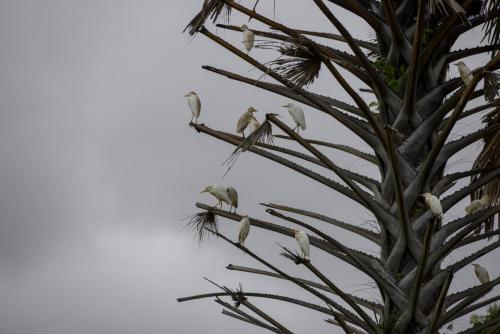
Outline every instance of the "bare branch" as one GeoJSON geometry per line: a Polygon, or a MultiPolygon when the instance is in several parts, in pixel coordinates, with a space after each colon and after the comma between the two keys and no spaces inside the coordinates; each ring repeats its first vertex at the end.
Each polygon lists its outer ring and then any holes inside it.
{"type": "Polygon", "coordinates": [[[238,243],[233,242],[218,232],[214,232],[217,236],[227,242],[240,249],[261,263],[277,273],[283,276],[288,280],[294,283],[299,286],[303,289],[311,293],[329,305],[343,313],[345,317],[350,321],[355,324],[365,329],[367,328],[363,321],[326,296],[320,292],[296,280],[291,276],[280,270],[276,267],[261,258],[247,248],[238,243]],[[348,311],[344,314],[341,310],[348,311]]]}
{"type": "Polygon", "coordinates": [[[453,273],[450,272],[442,286],[436,305],[432,313],[431,324],[430,324],[428,333],[431,334],[436,332],[438,328],[438,322],[439,318],[442,314],[442,313],[446,299],[446,296],[448,292],[451,283],[453,279],[453,273]]]}
{"type": "MultiPolygon", "coordinates": [[[[330,254],[351,265],[356,268],[359,266],[347,256],[341,252],[333,248],[330,244],[325,241],[315,237],[310,236],[310,244],[330,254]]],[[[250,218],[251,225],[283,235],[294,238],[294,233],[292,229],[258,219],[250,218]]],[[[236,222],[240,222],[242,218],[240,215],[226,211],[213,208],[205,204],[199,203],[195,203],[198,208],[207,210],[209,209],[213,211],[216,215],[227,218],[236,222]]]]}
{"type": "MultiPolygon", "coordinates": [[[[345,126],[354,131],[353,124],[338,114],[332,113],[331,108],[311,94],[273,71],[255,60],[217,36],[211,33],[204,28],[200,32],[212,40],[251,64],[257,68],[298,93],[315,105],[320,109],[329,114],[345,126]]],[[[376,126],[373,120],[371,112],[364,102],[361,99],[362,105],[367,108],[361,110],[370,121],[372,126],[376,126]]],[[[380,154],[383,154],[383,146],[376,142],[371,141],[367,142],[374,150],[380,154]]],[[[291,30],[285,27],[284,27],[285,32],[291,30]]],[[[236,6],[236,3],[230,2],[232,6],[236,6]]],[[[269,19],[261,18],[262,20],[266,21],[269,19]]],[[[224,2],[228,0],[220,0],[224,2]]],[[[329,61],[326,62],[331,65],[329,61]]],[[[238,5],[239,7],[246,9],[238,5]]]]}
{"type": "Polygon", "coordinates": [[[247,300],[242,300],[241,303],[248,308],[270,323],[277,328],[282,332],[286,334],[293,334],[293,332],[288,329],[279,322],[277,321],[259,308],[254,305],[247,300]]]}
{"type": "MultiPolygon", "coordinates": [[[[304,139],[309,143],[315,145],[328,147],[336,149],[343,152],[348,153],[364,160],[370,162],[374,164],[378,164],[378,160],[377,160],[376,156],[358,150],[352,147],[345,145],[335,144],[323,141],[311,139],[304,139]]],[[[281,135],[275,135],[276,138],[284,139],[289,140],[295,140],[289,136],[281,135]]]]}
{"type": "MultiPolygon", "coordinates": [[[[338,34],[334,34],[322,32],[318,32],[310,31],[306,30],[294,29],[298,34],[300,34],[318,37],[329,39],[342,42],[346,42],[345,38],[338,34]]],[[[362,40],[356,39],[356,43],[361,47],[369,50],[373,52],[379,52],[376,44],[362,40]]],[[[279,39],[282,37],[289,38],[284,35],[279,35],[274,33],[263,31],[256,30],[252,30],[256,36],[260,36],[275,39],[279,39]]],[[[217,27],[223,28],[229,30],[238,31],[242,31],[242,28],[238,26],[221,24],[217,24],[217,27]]]]}
{"type": "MultiPolygon", "coordinates": [[[[276,162],[300,173],[316,181],[349,197],[359,203],[363,203],[354,192],[344,186],[313,171],[299,165],[291,161],[267,151],[258,148],[253,146],[247,150],[276,162]]],[[[237,147],[241,144],[241,140],[236,139],[230,135],[225,134],[222,132],[213,130],[202,124],[193,125],[197,131],[204,133],[232,144],[237,147]]]]}
{"type": "Polygon", "coordinates": [[[445,308],[447,309],[448,308],[452,305],[467,297],[475,294],[480,291],[488,291],[492,288],[499,284],[500,284],[500,277],[498,277],[490,282],[482,284],[469,288],[465,290],[454,293],[446,297],[445,308]]]}
{"type": "Polygon", "coordinates": [[[275,333],[281,334],[282,332],[274,327],[270,326],[254,317],[251,316],[245,312],[225,302],[218,298],[215,301],[215,302],[228,309],[240,315],[239,319],[247,322],[257,326],[271,331],[275,333]]]}
{"type": "Polygon", "coordinates": [[[261,203],[263,206],[279,210],[281,210],[298,214],[325,222],[354,233],[363,237],[377,244],[380,244],[380,236],[376,233],[372,231],[356,226],[349,224],[327,216],[309,211],[276,204],[270,203],[269,204],[261,203]]]}
{"type": "MultiPolygon", "coordinates": [[[[250,273],[271,277],[278,278],[286,280],[286,278],[278,274],[271,272],[263,270],[246,267],[233,265],[231,264],[226,267],[228,270],[232,270],[250,273]]],[[[349,295],[350,298],[358,304],[363,307],[365,307],[376,312],[380,314],[382,310],[382,305],[378,304],[353,295],[349,295]]],[[[330,293],[335,293],[328,286],[311,281],[295,277],[293,277],[297,280],[307,285],[330,293]]]]}
{"type": "Polygon", "coordinates": [[[353,182],[329,159],[318,150],[293,131],[276,117],[268,113],[267,118],[306,149],[328,166],[336,174],[352,189],[363,202],[365,206],[371,210],[379,219],[392,220],[394,218],[381,207],[366,193],[353,182]]]}
{"type": "Polygon", "coordinates": [[[498,296],[493,297],[469,306],[458,312],[448,320],[448,322],[452,321],[460,317],[470,313],[476,310],[489,305],[499,300],[500,300],[500,295],[496,295],[498,296]]]}
{"type": "Polygon", "coordinates": [[[238,320],[252,324],[268,330],[278,334],[280,333],[280,331],[274,328],[263,323],[261,324],[259,324],[254,321],[253,321],[247,317],[241,316],[223,309],[222,312],[222,314],[238,320]]]}
{"type": "Polygon", "coordinates": [[[312,272],[322,281],[327,285],[340,297],[350,306],[354,309],[359,316],[364,320],[373,331],[375,333],[382,333],[381,329],[377,326],[371,318],[359,307],[355,301],[354,301],[331,281],[318,270],[314,265],[309,262],[305,262],[304,265],[312,272]]]}

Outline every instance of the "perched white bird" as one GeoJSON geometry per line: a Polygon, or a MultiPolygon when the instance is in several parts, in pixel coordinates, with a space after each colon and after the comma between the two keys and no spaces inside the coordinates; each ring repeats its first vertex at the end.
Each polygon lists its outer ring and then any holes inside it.
{"type": "Polygon", "coordinates": [[[481,210],[485,209],[488,206],[490,199],[488,195],[484,195],[479,199],[473,201],[465,208],[465,212],[469,215],[481,210]]]}
{"type": "Polygon", "coordinates": [[[443,212],[440,200],[434,195],[430,193],[425,193],[421,195],[422,197],[423,195],[426,206],[432,211],[434,215],[439,217],[439,219],[443,220],[443,212]]]}
{"type": "Polygon", "coordinates": [[[294,232],[295,238],[300,248],[302,255],[304,259],[308,260],[310,256],[310,250],[309,239],[305,231],[295,229],[293,230],[294,232]]]}
{"type": "Polygon", "coordinates": [[[250,227],[250,220],[248,215],[244,214],[243,213],[240,223],[240,229],[238,239],[238,243],[242,245],[243,246],[246,239],[249,233],[250,227]]]}
{"type": "Polygon", "coordinates": [[[226,189],[228,197],[230,201],[230,213],[233,208],[234,208],[235,212],[238,207],[238,195],[237,190],[233,187],[229,187],[226,189]]]}
{"type": "Polygon", "coordinates": [[[243,25],[241,26],[243,33],[243,44],[246,50],[247,50],[247,55],[253,47],[255,39],[254,34],[248,27],[247,25],[243,25]]]}
{"type": "Polygon", "coordinates": [[[204,193],[207,192],[214,196],[218,201],[218,202],[214,207],[218,206],[220,205],[222,209],[223,202],[229,205],[231,204],[226,188],[222,186],[216,185],[212,185],[214,186],[208,186],[200,193],[204,193]]]}
{"type": "Polygon", "coordinates": [[[465,85],[469,85],[472,80],[473,76],[471,69],[463,62],[461,61],[453,65],[458,66],[458,70],[461,78],[465,84],[465,85]]]}
{"type": "Polygon", "coordinates": [[[249,107],[247,111],[239,118],[237,122],[236,131],[238,134],[242,134],[243,137],[245,137],[244,132],[253,117],[253,113],[257,112],[257,110],[253,107],[249,107]]]}
{"type": "Polygon", "coordinates": [[[471,264],[474,266],[474,270],[475,274],[479,281],[483,284],[490,282],[490,278],[487,270],[483,267],[478,264],[471,264]]]}
{"type": "Polygon", "coordinates": [[[256,118],[252,116],[252,118],[250,119],[248,127],[251,132],[253,132],[259,128],[261,124],[260,123],[256,118]]]}
{"type": "Polygon", "coordinates": [[[292,118],[296,125],[294,129],[293,130],[297,129],[297,134],[299,130],[299,126],[302,130],[306,130],[306,125],[304,113],[301,107],[292,103],[287,103],[289,104],[283,105],[283,107],[287,108],[292,118]]]}
{"type": "Polygon", "coordinates": [[[196,92],[192,91],[185,95],[187,99],[187,101],[192,113],[191,123],[192,123],[194,118],[195,124],[196,124],[201,111],[201,102],[199,97],[196,92]]]}

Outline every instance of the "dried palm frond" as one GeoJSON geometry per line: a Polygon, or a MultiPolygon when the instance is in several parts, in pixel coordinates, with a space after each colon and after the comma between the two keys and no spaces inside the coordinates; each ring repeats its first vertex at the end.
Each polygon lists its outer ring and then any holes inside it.
{"type": "Polygon", "coordinates": [[[224,22],[228,24],[231,12],[231,7],[218,0],[205,0],[202,9],[188,24],[184,29],[183,32],[187,30],[190,35],[196,34],[199,30],[205,23],[208,18],[210,18],[215,24],[218,20],[220,16],[224,22]]]}
{"type": "Polygon", "coordinates": [[[498,91],[500,88],[500,74],[493,72],[486,72],[484,78],[484,91],[485,99],[490,102],[494,101],[496,96],[499,94],[498,91]]]}
{"type": "MultiPolygon", "coordinates": [[[[500,132],[497,132],[484,137],[484,147],[474,163],[473,169],[492,168],[497,168],[500,164],[500,132]]],[[[500,178],[496,178],[485,185],[472,194],[471,195],[472,200],[478,199],[487,194],[490,198],[490,205],[496,205],[500,204],[500,178]]],[[[496,109],[484,116],[483,121],[488,127],[500,124],[500,108],[496,108],[496,109]]],[[[493,216],[485,222],[485,232],[489,232],[493,230],[494,218],[493,216]]],[[[482,174],[478,174],[471,177],[472,182],[480,178],[482,174]]],[[[500,215],[496,215],[499,219],[500,215]]]]}
{"type": "Polygon", "coordinates": [[[302,258],[298,252],[293,252],[287,248],[277,243],[278,245],[282,250],[283,251],[279,254],[282,256],[292,261],[296,264],[298,265],[308,261],[306,259],[302,258]]]}
{"type": "MultiPolygon", "coordinates": [[[[497,16],[490,20],[487,20],[483,27],[483,30],[485,33],[483,40],[487,39],[489,43],[496,44],[500,42],[500,16],[497,16]]],[[[483,7],[482,9],[483,15],[487,15],[500,7],[500,0],[484,0],[483,3],[483,7]]],[[[492,52],[494,55],[499,50],[492,52]]]]}
{"type": "Polygon", "coordinates": [[[211,210],[207,211],[201,212],[191,215],[187,227],[195,231],[195,235],[197,238],[200,245],[212,232],[218,233],[218,226],[217,217],[211,210]]]}
{"type": "Polygon", "coordinates": [[[258,142],[268,144],[273,144],[272,124],[266,119],[260,126],[247,137],[243,139],[236,149],[231,153],[230,157],[223,162],[223,164],[228,164],[229,166],[228,170],[226,171],[225,176],[229,172],[236,162],[240,154],[246,151],[253,146],[258,142]]]}
{"type": "Polygon", "coordinates": [[[270,42],[272,43],[262,44],[258,47],[263,48],[276,49],[281,55],[279,58],[269,63],[273,70],[282,76],[301,87],[311,84],[319,76],[322,60],[318,54],[306,46],[290,43],[284,43],[270,42]]]}
{"type": "Polygon", "coordinates": [[[466,15],[467,13],[463,7],[455,0],[430,0],[429,3],[430,13],[434,15],[435,15],[439,12],[445,15],[458,14],[462,15],[466,15]]]}

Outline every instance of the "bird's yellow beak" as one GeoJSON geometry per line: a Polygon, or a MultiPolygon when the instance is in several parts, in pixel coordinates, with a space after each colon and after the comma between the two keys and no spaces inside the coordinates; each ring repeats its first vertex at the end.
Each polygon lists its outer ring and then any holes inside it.
{"type": "Polygon", "coordinates": [[[184,94],[184,97],[188,97],[189,95],[190,94],[186,94],[185,96],[184,94]]]}

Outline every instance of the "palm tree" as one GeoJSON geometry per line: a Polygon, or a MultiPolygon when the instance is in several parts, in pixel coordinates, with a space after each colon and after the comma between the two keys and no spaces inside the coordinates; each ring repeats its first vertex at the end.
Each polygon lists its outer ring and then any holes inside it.
{"type": "MultiPolygon", "coordinates": [[[[212,66],[203,66],[206,70],[296,101],[324,113],[350,130],[371,148],[371,152],[364,152],[356,148],[304,137],[295,132],[274,114],[268,114],[261,126],[246,138],[213,129],[204,124],[191,124],[197,131],[236,146],[230,161],[248,151],[295,171],[366,208],[377,218],[377,231],[298,208],[275,204],[264,204],[266,211],[278,221],[299,226],[308,232],[311,245],[368,275],[379,290],[381,303],[370,301],[343,292],[332,279],[318,269],[314,263],[283,247],[283,255],[311,272],[318,281],[306,280],[286,273],[250,249],[230,240],[218,228],[217,217],[236,222],[242,220],[240,215],[197,203],[202,212],[196,214],[191,222],[201,236],[212,234],[242,250],[265,266],[267,270],[237,266],[227,268],[290,281],[316,298],[317,304],[288,296],[249,292],[217,285],[221,291],[179,299],[183,301],[213,297],[224,309],[224,314],[276,333],[293,333],[290,329],[251,302],[251,298],[267,298],[298,305],[324,314],[330,323],[341,327],[345,333],[436,333],[451,322],[499,299],[499,295],[480,301],[500,283],[500,278],[453,293],[447,292],[455,274],[479,258],[498,249],[500,242],[491,240],[498,232],[491,224],[499,211],[500,166],[499,77],[494,71],[500,67],[499,43],[500,39],[500,1],[458,0],[313,0],[310,5],[324,15],[338,33],[306,31],[287,26],[259,13],[257,4],[248,7],[231,0],[205,0],[202,9],[186,28],[191,35],[200,34],[255,67],[275,81],[256,80],[212,66]],[[231,11],[237,11],[268,27],[267,31],[253,30],[261,48],[278,54],[276,61],[263,63],[207,29],[209,19],[219,27],[242,34],[239,26],[228,25],[231,11]],[[375,257],[349,247],[332,236],[309,224],[308,220],[322,221],[364,238],[379,247],[380,255],[375,257]],[[339,166],[324,153],[324,148],[333,148],[362,159],[378,168],[381,176],[376,180],[339,166]],[[338,82],[351,98],[355,105],[307,90],[322,69],[338,82]],[[448,175],[445,168],[452,157],[468,146],[482,140],[485,146],[471,169],[448,175]],[[371,41],[355,39],[336,14],[333,5],[339,6],[362,19],[373,29],[375,38],[371,41]],[[468,56],[492,55],[483,66],[472,69],[471,80],[466,84],[460,77],[447,79],[448,66],[468,56]],[[486,208],[454,220],[446,219],[446,212],[461,200],[481,198],[485,193],[491,198],[486,208]],[[458,121],[487,112],[476,131],[455,140],[449,138],[458,121]],[[357,77],[375,97],[377,110],[373,110],[344,77],[344,70],[357,77]],[[472,40],[469,49],[452,50],[458,37],[481,25],[486,35],[481,43],[472,40]],[[445,267],[442,263],[451,252],[487,239],[488,245],[445,267]],[[428,192],[440,198],[445,217],[442,221],[426,206],[420,195],[428,192]],[[291,141],[302,148],[301,152],[276,145],[273,139],[291,141]],[[328,45],[342,42],[351,52],[344,52],[328,45]],[[338,176],[342,183],[329,179],[328,172],[338,176]],[[272,136],[271,131],[280,129],[285,134],[272,136]],[[338,304],[332,297],[333,293],[344,301],[338,304]],[[305,168],[306,163],[316,165],[317,169],[305,168]],[[456,185],[468,180],[467,185],[458,189],[456,185]],[[223,297],[233,298],[235,307],[223,297]],[[471,101],[476,107],[466,109],[471,101]]],[[[262,220],[251,219],[251,226],[294,238],[293,228],[262,220]]],[[[489,324],[492,330],[498,327],[498,319],[489,324]]],[[[464,333],[476,333],[472,327],[464,333]]]]}

